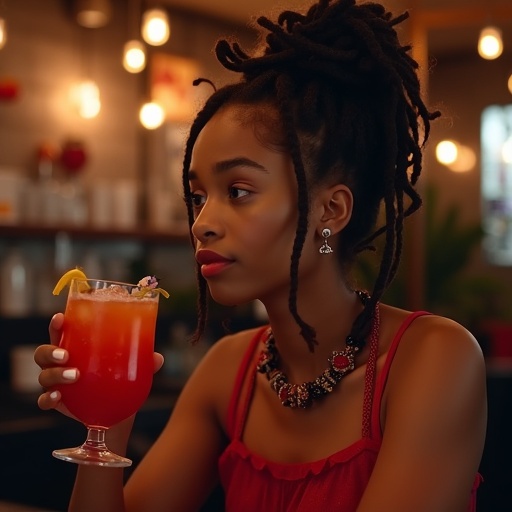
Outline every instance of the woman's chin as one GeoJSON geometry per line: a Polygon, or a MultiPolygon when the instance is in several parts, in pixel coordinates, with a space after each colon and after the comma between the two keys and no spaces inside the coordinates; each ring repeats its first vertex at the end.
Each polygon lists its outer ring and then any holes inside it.
{"type": "Polygon", "coordinates": [[[218,304],[222,306],[229,307],[234,307],[249,303],[255,299],[251,298],[244,297],[240,295],[236,295],[232,293],[221,292],[217,290],[210,290],[210,295],[213,300],[218,304]]]}

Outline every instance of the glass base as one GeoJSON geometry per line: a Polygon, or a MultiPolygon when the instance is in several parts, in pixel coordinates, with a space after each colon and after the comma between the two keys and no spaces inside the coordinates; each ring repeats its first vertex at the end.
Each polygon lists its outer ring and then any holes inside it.
{"type": "Polygon", "coordinates": [[[110,451],[105,444],[105,429],[100,427],[88,427],[88,432],[86,442],[78,447],[55,450],[51,454],[57,458],[69,462],[86,465],[92,465],[106,467],[128,467],[132,465],[132,461],[129,459],[116,454],[110,451]]]}
{"type": "Polygon", "coordinates": [[[52,451],[52,455],[57,458],[68,462],[72,462],[77,464],[103,466],[104,467],[128,467],[132,465],[132,461],[129,459],[118,455],[108,450],[109,449],[99,450],[93,449],[85,445],[73,448],[61,449],[52,451]]]}

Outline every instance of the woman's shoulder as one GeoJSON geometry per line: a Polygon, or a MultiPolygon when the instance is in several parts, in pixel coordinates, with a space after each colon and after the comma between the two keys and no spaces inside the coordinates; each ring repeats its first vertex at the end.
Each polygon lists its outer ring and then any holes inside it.
{"type": "Polygon", "coordinates": [[[459,323],[449,318],[433,314],[416,315],[413,321],[406,325],[413,313],[399,309],[386,307],[384,318],[387,318],[388,339],[397,337],[401,327],[407,325],[401,334],[401,339],[396,341],[398,346],[391,366],[388,385],[388,392],[396,391],[402,395],[404,382],[415,383],[420,387],[426,382],[433,383],[428,387],[432,391],[440,385],[453,390],[457,389],[464,390],[460,387],[464,382],[467,390],[474,389],[474,386],[483,386],[485,381],[485,363],[481,347],[476,339],[468,329],[459,323]]]}
{"type": "Polygon", "coordinates": [[[201,399],[214,406],[217,411],[225,412],[234,387],[237,375],[242,364],[245,355],[248,351],[252,341],[257,334],[260,328],[253,328],[224,336],[212,344],[191,376],[186,386],[187,392],[194,390],[201,399]]]}
{"type": "Polygon", "coordinates": [[[207,353],[207,357],[213,361],[223,360],[225,364],[233,364],[238,367],[248,350],[251,343],[263,327],[257,327],[244,330],[238,332],[226,335],[221,338],[213,344],[207,353]]]}
{"type": "Polygon", "coordinates": [[[424,356],[427,352],[434,356],[440,350],[446,358],[451,352],[455,355],[465,354],[469,357],[483,358],[481,347],[471,332],[461,324],[447,317],[425,312],[413,312],[389,306],[383,306],[384,327],[389,346],[393,341],[400,341],[400,346],[405,346],[402,352],[409,351],[411,355],[421,352],[424,356]],[[402,340],[395,340],[400,336],[402,340]]]}

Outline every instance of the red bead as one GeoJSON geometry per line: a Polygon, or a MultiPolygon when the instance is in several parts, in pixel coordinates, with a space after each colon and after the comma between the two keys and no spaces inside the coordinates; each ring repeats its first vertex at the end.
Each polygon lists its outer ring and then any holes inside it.
{"type": "Polygon", "coordinates": [[[286,386],[283,386],[279,391],[279,396],[280,400],[284,403],[288,398],[288,390],[286,386]]]}
{"type": "Polygon", "coordinates": [[[333,367],[338,370],[341,370],[351,365],[350,359],[347,356],[342,354],[337,354],[339,355],[334,356],[332,360],[333,367]]]}

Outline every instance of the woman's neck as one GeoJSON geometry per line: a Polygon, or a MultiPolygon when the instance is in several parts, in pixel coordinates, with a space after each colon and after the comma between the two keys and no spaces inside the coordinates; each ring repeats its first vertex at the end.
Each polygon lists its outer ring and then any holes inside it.
{"type": "Polygon", "coordinates": [[[317,343],[312,353],[304,339],[300,334],[300,328],[290,312],[286,301],[269,301],[265,302],[276,345],[280,355],[280,369],[285,372],[291,382],[302,382],[316,378],[327,367],[327,360],[334,350],[342,350],[345,346],[345,340],[351,329],[355,319],[362,310],[363,306],[357,294],[343,285],[331,281],[329,285],[323,286],[322,293],[314,292],[310,290],[303,289],[298,298],[297,305],[298,311],[302,319],[315,329],[317,343]]]}

